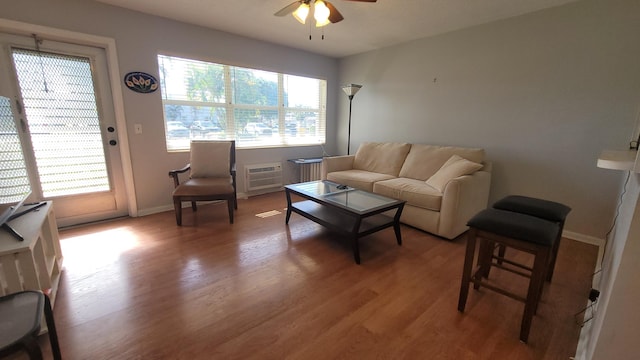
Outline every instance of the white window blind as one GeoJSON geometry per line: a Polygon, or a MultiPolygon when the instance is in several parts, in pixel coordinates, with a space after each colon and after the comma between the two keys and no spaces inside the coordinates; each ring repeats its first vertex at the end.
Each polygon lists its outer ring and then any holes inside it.
{"type": "Polygon", "coordinates": [[[38,175],[42,190],[42,195],[46,198],[106,191],[111,189],[106,163],[97,104],[93,81],[92,66],[89,58],[14,48],[12,54],[30,134],[38,175]]]}
{"type": "Polygon", "coordinates": [[[191,139],[235,139],[238,147],[259,147],[321,144],[325,143],[326,103],[326,80],[310,78],[181,58],[159,55],[160,85],[163,101],[167,147],[168,151],[187,150],[191,139]]]}
{"type": "Polygon", "coordinates": [[[17,202],[23,199],[31,190],[25,162],[19,137],[10,104],[10,99],[5,97],[0,97],[0,200],[0,204],[13,203],[17,202]]]}

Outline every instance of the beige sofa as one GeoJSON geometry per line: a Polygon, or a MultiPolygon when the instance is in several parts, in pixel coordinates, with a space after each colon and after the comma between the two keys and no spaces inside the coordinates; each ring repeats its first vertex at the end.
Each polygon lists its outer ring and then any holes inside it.
{"type": "Polygon", "coordinates": [[[475,213],[487,207],[491,176],[491,164],[485,161],[484,149],[416,144],[380,142],[369,142],[361,144],[355,155],[324,157],[322,165],[322,179],[327,180],[376,193],[381,195],[406,201],[400,222],[448,239],[453,239],[467,230],[466,223],[475,213]]]}

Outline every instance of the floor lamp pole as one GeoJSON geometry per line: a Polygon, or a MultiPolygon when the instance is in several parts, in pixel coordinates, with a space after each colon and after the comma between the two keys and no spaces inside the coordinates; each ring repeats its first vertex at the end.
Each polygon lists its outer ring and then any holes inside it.
{"type": "Polygon", "coordinates": [[[350,139],[351,125],[351,121],[352,103],[353,95],[349,95],[349,99],[350,103],[349,110],[348,129],[348,142],[347,155],[351,154],[350,153],[350,139]]]}
{"type": "Polygon", "coordinates": [[[348,95],[349,101],[349,108],[348,131],[348,138],[347,151],[347,155],[350,155],[350,141],[351,125],[352,105],[352,101],[354,96],[362,87],[362,85],[354,84],[347,84],[349,85],[342,86],[342,90],[348,95]]]}

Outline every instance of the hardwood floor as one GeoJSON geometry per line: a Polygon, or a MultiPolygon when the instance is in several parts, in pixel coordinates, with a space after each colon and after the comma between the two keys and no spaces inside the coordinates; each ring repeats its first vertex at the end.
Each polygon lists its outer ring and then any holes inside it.
{"type": "MultiPolygon", "coordinates": [[[[229,224],[225,203],[201,206],[196,214],[185,208],[182,227],[176,227],[173,212],[120,220],[60,231],[65,265],[54,310],[64,359],[485,359],[567,359],[575,353],[580,329],[574,317],[586,304],[597,253],[596,247],[563,238],[553,283],[547,285],[532,326],[529,345],[518,342],[523,304],[488,290],[470,291],[465,314],[456,311],[464,252],[465,236],[450,242],[403,225],[403,247],[397,245],[391,228],[361,239],[362,266],[354,263],[349,242],[294,213],[288,227],[284,224],[285,193],[281,192],[240,200],[234,225],[229,224]],[[281,214],[260,218],[255,214],[276,210],[281,214]]],[[[526,290],[526,280],[493,269],[491,279],[510,282],[515,289],[526,290]]]]}

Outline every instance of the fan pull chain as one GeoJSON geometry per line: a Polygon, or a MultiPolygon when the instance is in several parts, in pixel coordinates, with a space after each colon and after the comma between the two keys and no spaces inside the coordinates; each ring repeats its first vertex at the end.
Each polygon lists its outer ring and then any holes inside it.
{"type": "Polygon", "coordinates": [[[40,44],[44,41],[40,38],[38,38],[36,34],[32,34],[32,35],[34,39],[36,50],[38,54],[43,80],[44,89],[47,94],[49,92],[48,87],[46,79],[46,74],[44,68],[42,56],[42,53],[40,49],[40,44]]]}
{"type": "Polygon", "coordinates": [[[312,38],[312,34],[311,36],[312,30],[312,25],[310,20],[309,23],[309,40],[313,39],[312,38]]]}

